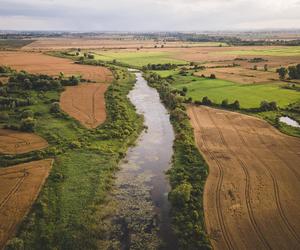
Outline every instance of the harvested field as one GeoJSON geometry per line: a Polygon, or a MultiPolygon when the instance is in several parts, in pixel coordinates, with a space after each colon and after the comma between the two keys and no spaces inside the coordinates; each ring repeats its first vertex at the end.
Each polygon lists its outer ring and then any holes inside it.
{"type": "Polygon", "coordinates": [[[36,161],[0,169],[0,250],[4,247],[8,239],[12,237],[23,218],[29,211],[47,177],[51,168],[53,160],[51,159],[46,159],[44,160],[36,161]]]}
{"type": "Polygon", "coordinates": [[[47,141],[42,138],[39,136],[32,133],[26,133],[18,131],[6,129],[0,129],[0,154],[20,154],[25,153],[36,150],[39,150],[47,147],[48,145],[47,141]]]}
{"type": "Polygon", "coordinates": [[[107,68],[103,67],[98,67],[86,65],[73,64],[75,63],[72,60],[50,56],[43,54],[39,53],[17,52],[0,52],[1,61],[0,64],[7,65],[17,70],[23,70],[27,71],[31,73],[35,73],[46,74],[54,76],[58,76],[61,71],[67,76],[74,75],[81,75],[85,79],[94,80],[92,81],[109,83],[112,79],[112,74],[107,68]]]}
{"type": "Polygon", "coordinates": [[[239,67],[228,67],[226,68],[211,68],[207,69],[194,73],[196,75],[200,76],[203,74],[206,76],[210,76],[210,74],[215,74],[217,78],[218,78],[231,81],[238,83],[244,84],[255,83],[265,83],[274,81],[278,80],[278,73],[272,72],[267,72],[260,70],[255,70],[247,69],[239,67]]]}
{"type": "Polygon", "coordinates": [[[204,206],[206,226],[214,249],[300,249],[300,219],[299,215],[300,207],[300,140],[280,133],[274,128],[265,122],[256,118],[236,113],[204,107],[192,107],[187,108],[195,134],[197,144],[209,165],[210,173],[205,187],[204,206]]]}
{"type": "Polygon", "coordinates": [[[105,105],[105,101],[104,94],[108,86],[107,84],[101,84],[91,83],[89,84],[84,84],[76,86],[67,87],[65,91],[61,94],[60,103],[62,110],[81,122],[85,126],[89,128],[95,128],[100,124],[105,121],[106,117],[105,105]]]}
{"type": "Polygon", "coordinates": [[[86,49],[98,49],[102,48],[109,49],[123,49],[150,48],[154,48],[154,46],[160,47],[162,44],[165,47],[183,47],[206,46],[210,46],[215,47],[220,45],[227,46],[223,43],[211,42],[194,42],[172,41],[165,42],[161,41],[157,41],[149,39],[145,40],[133,39],[128,38],[126,39],[91,38],[41,38],[22,48],[24,50],[57,50],[77,48],[86,49]]]}

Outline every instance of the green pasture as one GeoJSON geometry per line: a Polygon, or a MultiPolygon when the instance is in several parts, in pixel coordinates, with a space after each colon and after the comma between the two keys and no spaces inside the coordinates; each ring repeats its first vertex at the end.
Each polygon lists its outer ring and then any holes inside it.
{"type": "Polygon", "coordinates": [[[186,64],[187,62],[182,60],[178,60],[173,58],[172,57],[173,54],[169,52],[164,52],[156,51],[158,52],[148,51],[141,51],[121,52],[99,51],[94,54],[96,60],[109,61],[115,60],[120,62],[126,64],[140,67],[149,64],[164,64],[168,63],[175,64],[186,64]]]}
{"type": "Polygon", "coordinates": [[[255,108],[260,106],[261,101],[265,100],[268,101],[276,101],[279,107],[285,107],[289,104],[300,100],[300,93],[296,91],[281,88],[281,83],[253,84],[242,85],[229,81],[218,79],[210,79],[191,76],[187,76],[183,77],[178,75],[174,76],[175,82],[172,86],[176,89],[182,90],[183,86],[188,88],[187,97],[192,97],[193,101],[200,100],[205,96],[207,96],[216,103],[221,103],[223,99],[228,99],[230,103],[238,99],[242,108],[255,108]]]}

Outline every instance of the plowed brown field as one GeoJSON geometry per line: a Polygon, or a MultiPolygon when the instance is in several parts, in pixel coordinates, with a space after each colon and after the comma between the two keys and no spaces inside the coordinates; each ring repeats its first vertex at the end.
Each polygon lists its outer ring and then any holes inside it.
{"type": "Polygon", "coordinates": [[[42,149],[47,147],[49,143],[39,136],[32,133],[27,133],[6,129],[0,129],[0,153],[3,154],[18,154],[30,152],[30,151],[42,149]]]}
{"type": "Polygon", "coordinates": [[[31,206],[37,197],[42,186],[48,176],[53,160],[49,159],[37,161],[0,169],[0,249],[3,248],[9,238],[13,236],[16,230],[18,225],[29,211],[31,206]]]}
{"type": "Polygon", "coordinates": [[[111,82],[112,78],[112,74],[107,68],[103,67],[98,67],[86,65],[73,64],[75,63],[72,60],[50,56],[43,54],[39,53],[19,52],[0,52],[0,65],[8,65],[17,70],[23,70],[27,71],[31,73],[36,73],[52,75],[57,76],[62,71],[66,76],[75,75],[82,75],[83,78],[103,83],[103,82],[107,83],[111,82]]]}
{"type": "Polygon", "coordinates": [[[265,122],[256,118],[236,113],[204,107],[189,107],[188,111],[194,131],[197,144],[209,165],[210,173],[205,187],[204,202],[205,220],[208,233],[211,239],[212,244],[215,249],[300,249],[300,140],[282,134],[265,122]]]}
{"type": "Polygon", "coordinates": [[[60,102],[61,108],[70,115],[81,122],[85,126],[89,128],[95,128],[100,124],[105,121],[106,117],[105,106],[105,101],[104,94],[108,86],[107,84],[98,84],[84,84],[73,87],[67,87],[65,91],[61,94],[60,102]]]}

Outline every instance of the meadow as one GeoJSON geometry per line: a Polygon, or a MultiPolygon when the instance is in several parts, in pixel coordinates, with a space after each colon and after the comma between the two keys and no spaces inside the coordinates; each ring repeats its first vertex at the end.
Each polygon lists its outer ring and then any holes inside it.
{"type": "Polygon", "coordinates": [[[164,64],[168,63],[180,65],[187,64],[187,62],[183,60],[175,59],[171,58],[172,54],[172,53],[168,52],[158,51],[159,52],[147,51],[127,51],[125,52],[121,51],[115,52],[101,51],[97,51],[99,52],[95,52],[95,59],[98,60],[107,61],[111,61],[115,60],[119,62],[133,66],[137,66],[140,67],[149,64],[164,64]]]}
{"type": "Polygon", "coordinates": [[[237,100],[240,102],[241,108],[258,108],[262,100],[271,101],[275,101],[279,107],[285,107],[291,103],[299,101],[300,97],[299,93],[293,90],[285,89],[281,88],[282,83],[252,84],[239,84],[229,81],[218,79],[213,79],[190,76],[173,75],[174,82],[171,86],[175,89],[182,90],[183,87],[187,87],[187,97],[191,97],[195,101],[201,101],[204,96],[208,96],[213,101],[220,104],[225,98],[230,102],[237,100]]]}

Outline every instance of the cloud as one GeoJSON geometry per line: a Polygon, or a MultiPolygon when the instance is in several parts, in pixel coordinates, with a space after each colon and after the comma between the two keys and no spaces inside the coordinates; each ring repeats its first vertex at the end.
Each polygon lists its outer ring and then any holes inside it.
{"type": "Polygon", "coordinates": [[[300,28],[300,7],[299,0],[222,0],[110,0],[29,0],[25,1],[19,0],[1,0],[0,15],[0,29],[33,30],[39,29],[56,30],[79,30],[83,31],[96,30],[132,31],[161,30],[208,30],[237,29],[280,28],[300,28]]]}

